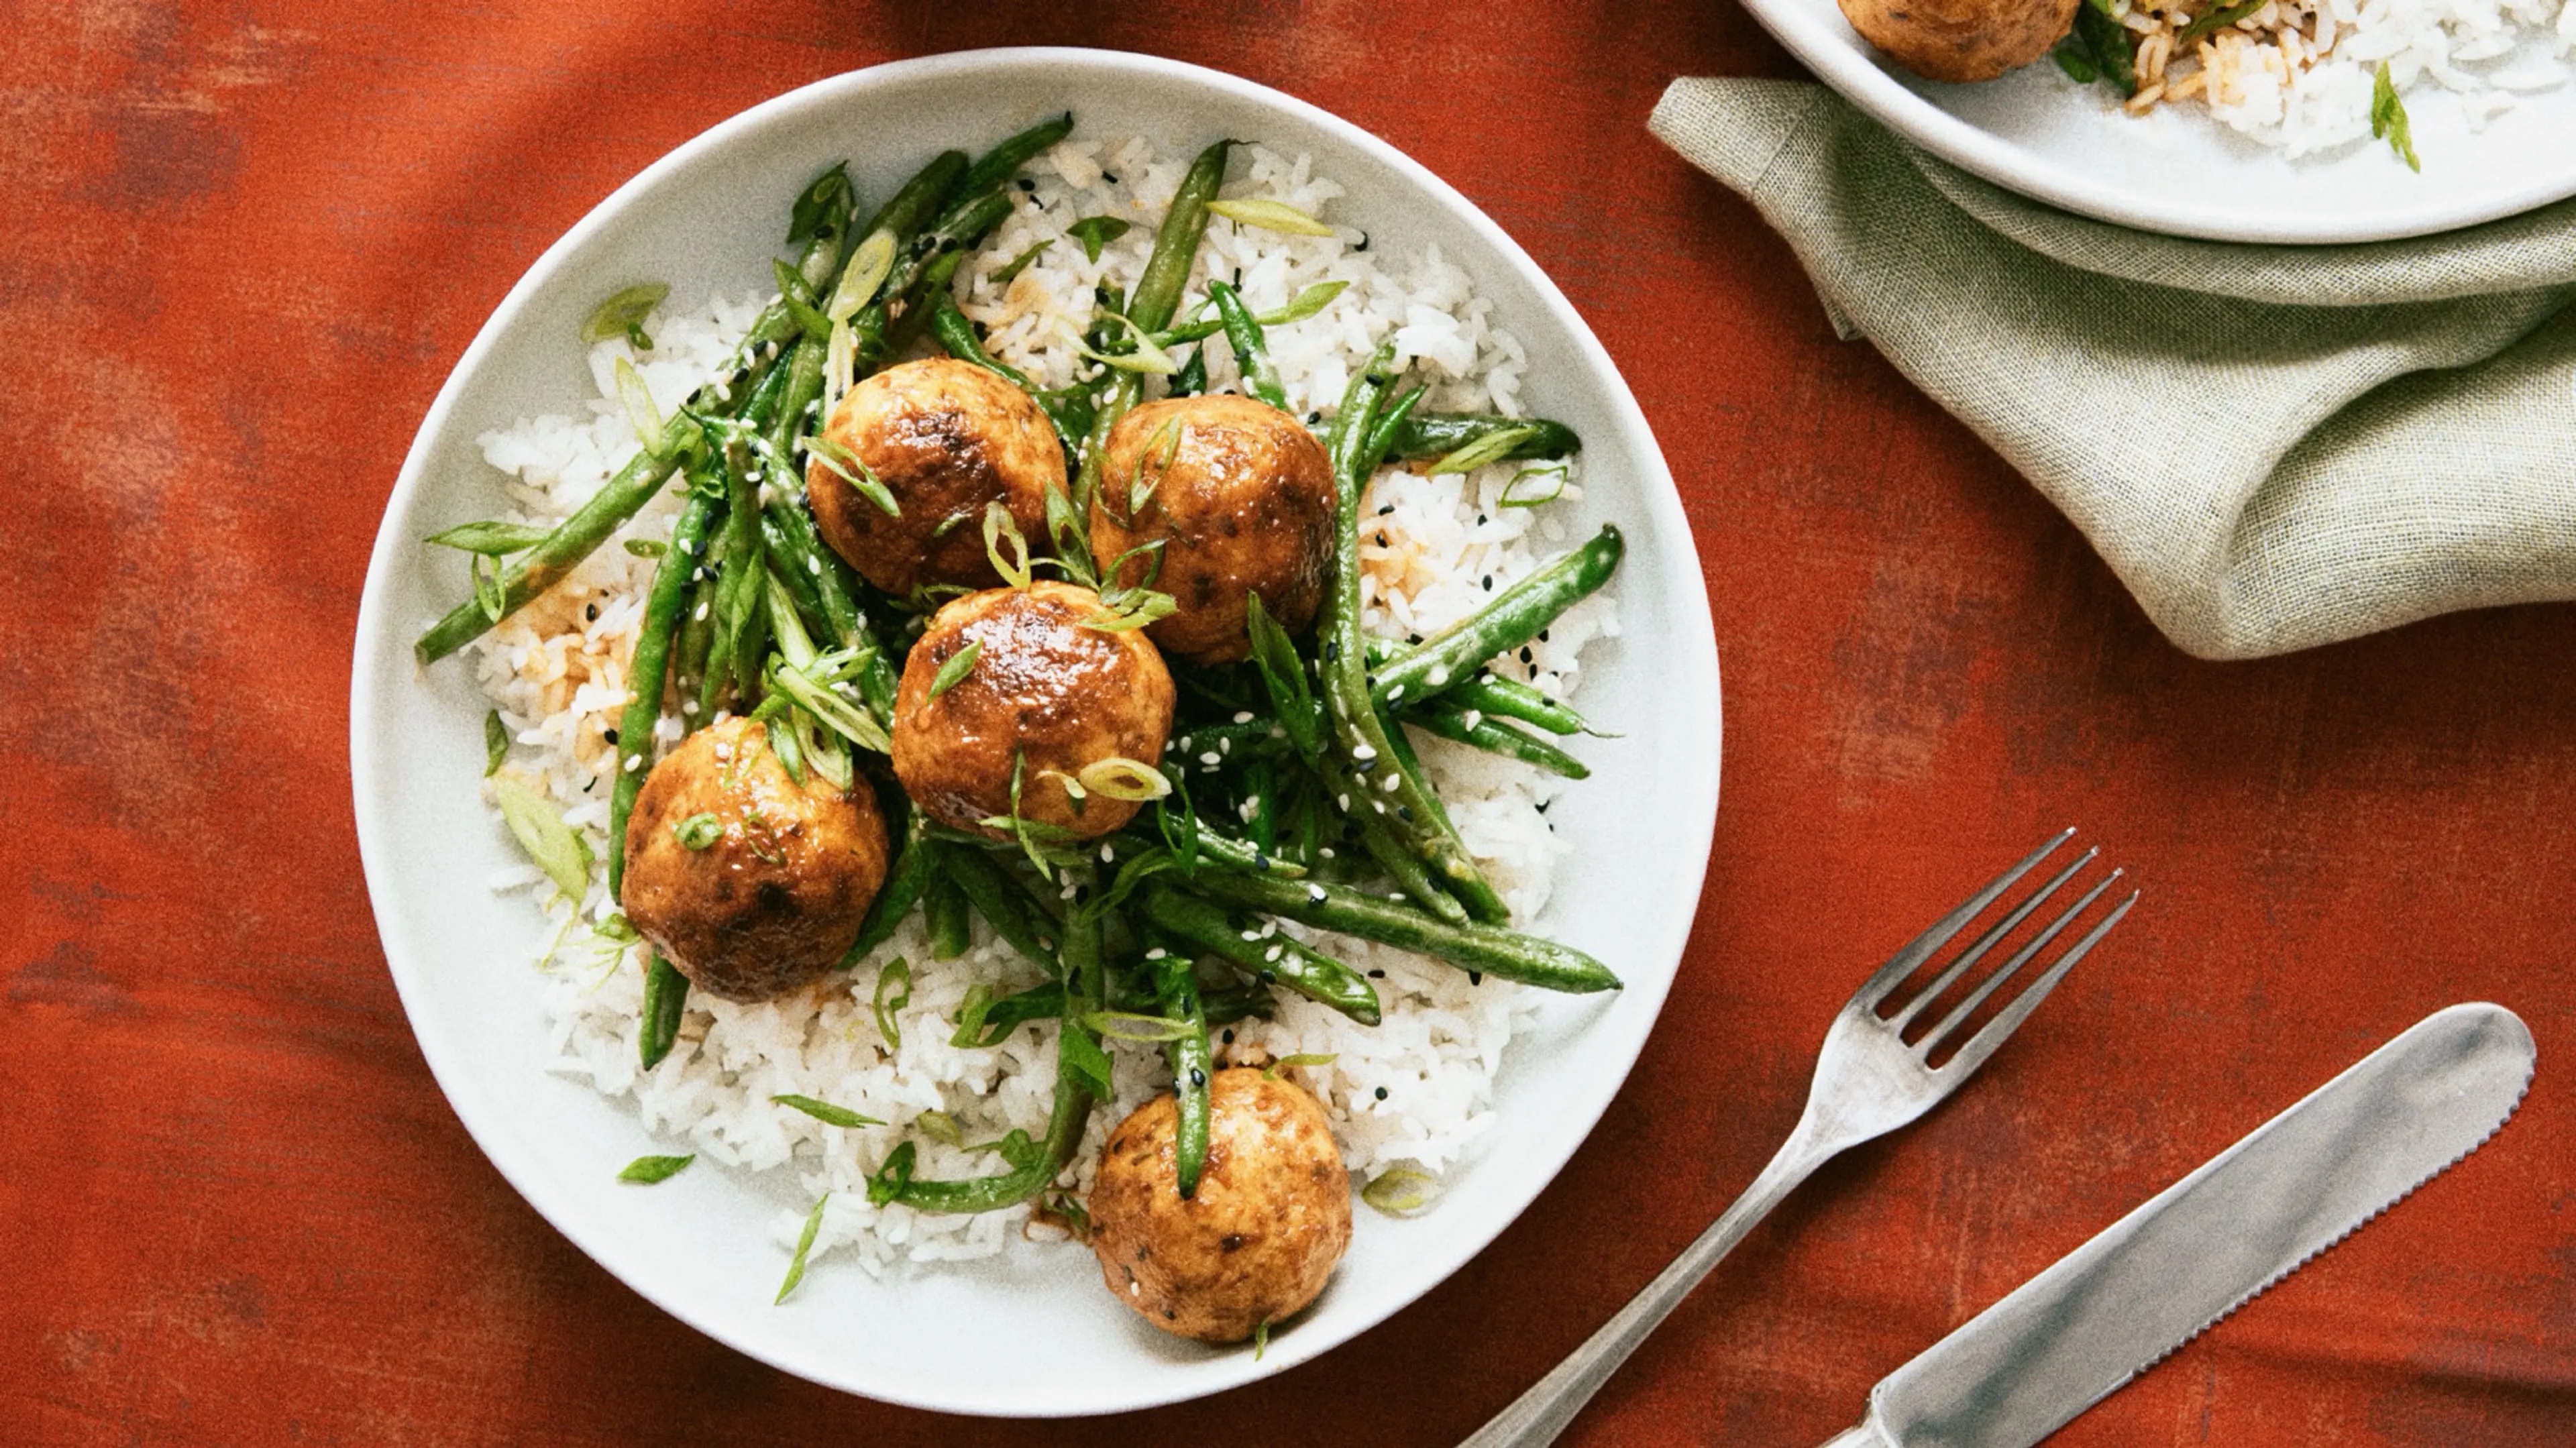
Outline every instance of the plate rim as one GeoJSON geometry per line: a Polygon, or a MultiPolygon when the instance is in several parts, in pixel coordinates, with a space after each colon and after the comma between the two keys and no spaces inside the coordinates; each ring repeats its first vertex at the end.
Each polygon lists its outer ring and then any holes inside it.
{"type": "Polygon", "coordinates": [[[2392,241],[2435,235],[2502,219],[2576,196],[2576,167],[2558,177],[2468,201],[2394,211],[2377,220],[2318,221],[2293,210],[2252,210],[2204,206],[2178,200],[2146,203],[2133,191],[2106,185],[1957,117],[1887,72],[1842,21],[1838,7],[1826,12],[1815,0],[1744,0],[1745,8],[1766,31],[1843,98],[1925,151],[2014,193],[2111,224],[2191,239],[2255,245],[2330,246],[2392,241]]]}
{"type": "Polygon", "coordinates": [[[1691,558],[1699,551],[1669,465],[1623,373],[1552,278],[1480,207],[1394,145],[1322,107],[1244,77],[1164,57],[1080,47],[1022,46],[959,51],[887,62],[813,80],[725,117],[659,156],[605,196],[541,252],[492,310],[444,378],[407,450],[370,551],[353,640],[349,725],[351,782],[358,848],[377,935],[415,1042],[447,1102],[483,1157],[545,1222],[628,1289],[708,1338],[780,1371],[874,1400],[964,1415],[1072,1417],[1136,1410],[1212,1395],[1286,1371],[1382,1325],[1420,1300],[1493,1243],[1564,1170],[1630,1077],[1681,969],[1711,860],[1723,753],[1722,680],[1706,587],[1678,590],[1667,600],[1684,653],[1666,671],[1686,685],[1664,698],[1686,738],[1705,734],[1706,748],[1690,755],[1702,777],[1677,782],[1674,799],[1705,798],[1705,806],[1683,831],[1697,858],[1688,908],[1674,910],[1653,938],[1654,954],[1672,963],[1622,994],[1631,1001],[1652,992],[1629,1035],[1598,1043],[1624,1053],[1622,1068],[1588,1099],[1564,1104],[1557,1116],[1581,1121],[1562,1158],[1527,1176],[1492,1228],[1384,1314],[1331,1338],[1310,1332],[1282,1334],[1259,1367],[1217,1383],[1168,1379],[1177,1390],[1104,1394],[1099,1400],[1029,1415],[887,1381],[859,1385],[854,1374],[825,1375],[777,1358],[725,1331],[719,1312],[628,1266],[624,1250],[548,1187],[540,1165],[493,1144],[507,1139],[463,1103],[474,1098],[457,1084],[471,1068],[464,1053],[420,1030],[427,972],[409,945],[385,929],[396,894],[390,882],[391,800],[371,797],[368,781],[381,776],[386,728],[368,689],[388,668],[415,670],[408,636],[391,626],[389,594],[401,551],[416,545],[394,526],[431,475],[434,450],[467,383],[518,317],[593,236],[642,194],[701,154],[810,107],[828,107],[875,85],[1052,64],[1098,67],[1208,88],[1258,106],[1282,110],[1378,162],[1430,196],[1520,275],[1584,361],[1609,380],[1607,400],[1615,424],[1639,443],[1638,524],[1672,534],[1691,558]]]}

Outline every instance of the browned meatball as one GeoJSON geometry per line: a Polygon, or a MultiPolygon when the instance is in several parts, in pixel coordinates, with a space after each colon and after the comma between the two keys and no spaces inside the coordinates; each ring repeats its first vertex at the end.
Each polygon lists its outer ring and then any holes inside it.
{"type": "MultiPolygon", "coordinates": [[[[1247,658],[1246,599],[1257,591],[1267,612],[1292,633],[1304,631],[1320,605],[1332,558],[1335,490],[1331,464],[1321,444],[1293,417],[1253,399],[1228,394],[1167,399],[1139,406],[1120,420],[1107,439],[1101,486],[1092,504],[1090,545],[1103,573],[1128,549],[1165,539],[1155,588],[1174,597],[1179,609],[1148,628],[1158,645],[1200,663],[1221,663],[1247,658]]],[[[1141,556],[1122,566],[1118,583],[1142,583],[1151,565],[1141,556]]]]}
{"type": "Polygon", "coordinates": [[[899,597],[922,584],[990,585],[999,581],[987,556],[981,525],[990,501],[1003,499],[1025,537],[1042,535],[1046,490],[1067,486],[1063,454],[1046,415],[1028,394],[988,371],[950,358],[909,362],[865,378],[839,401],[826,424],[825,436],[863,461],[896,500],[901,515],[889,516],[819,458],[808,463],[807,486],[820,531],[831,546],[871,583],[899,597]]]}
{"type": "Polygon", "coordinates": [[[1244,1341],[1264,1322],[1275,1325],[1306,1307],[1320,1292],[1349,1244],[1352,1222],[1349,1181],[1322,1107],[1303,1089],[1246,1067],[1218,1072],[1210,1084],[1210,1138],[1205,1167],[1193,1199],[1179,1197],[1175,1165],[1177,1105],[1168,1093],[1138,1109],[1112,1132],[1102,1156],[1089,1201],[1095,1249],[1109,1290],[1155,1325],[1179,1335],[1215,1342],[1244,1341]]]}
{"type": "Polygon", "coordinates": [[[627,822],[620,904],[629,921],[696,986],[725,999],[746,1002],[772,998],[822,978],[851,944],[888,871],[888,836],[872,792],[862,780],[845,793],[809,769],[800,788],[768,746],[764,725],[736,717],[695,733],[660,761],[642,784],[627,822]]]}
{"type": "Polygon", "coordinates": [[[1025,590],[995,589],[957,599],[940,609],[909,654],[899,689],[892,734],[893,769],[912,799],[941,823],[1003,839],[1009,832],[979,822],[1011,814],[1015,755],[1020,761],[1019,817],[1089,838],[1115,830],[1135,814],[1139,804],[1091,791],[1078,803],[1063,782],[1093,764],[1118,756],[1151,766],[1159,763],[1174,708],[1174,685],[1157,649],[1139,631],[1109,632],[1083,626],[1106,615],[1097,593],[1043,580],[1025,590]],[[971,643],[981,647],[970,671],[935,699],[930,689],[940,669],[971,643]]]}
{"type": "Polygon", "coordinates": [[[1899,64],[1928,79],[1949,82],[1983,82],[2042,57],[2069,31],[2079,0],[1838,0],[1844,15],[1858,32],[1899,64]]]}

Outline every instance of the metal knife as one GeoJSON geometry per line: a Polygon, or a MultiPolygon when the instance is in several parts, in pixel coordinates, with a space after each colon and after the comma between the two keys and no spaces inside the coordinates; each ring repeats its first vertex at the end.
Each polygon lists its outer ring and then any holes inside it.
{"type": "Polygon", "coordinates": [[[1825,1448],[2028,1448],[2482,1144],[2515,1110],[2534,1070],[2535,1050],[2529,1030],[2511,1011],[2483,1003],[2452,1006],[2420,1022],[2093,1238],[1875,1385],[1864,1424],[1835,1437],[1825,1448]]]}

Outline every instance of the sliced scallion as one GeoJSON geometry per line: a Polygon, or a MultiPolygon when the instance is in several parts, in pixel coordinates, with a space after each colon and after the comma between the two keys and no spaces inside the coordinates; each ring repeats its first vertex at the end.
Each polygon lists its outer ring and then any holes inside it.
{"type": "Polygon", "coordinates": [[[911,1122],[923,1135],[952,1147],[963,1148],[964,1142],[962,1130],[953,1117],[936,1108],[918,1112],[911,1122]]]}
{"type": "Polygon", "coordinates": [[[988,558],[997,574],[1012,588],[1026,590],[1032,581],[1029,549],[1006,502],[997,498],[988,503],[982,522],[982,533],[988,558]]]}
{"type": "Polygon", "coordinates": [[[1363,1202],[1389,1216],[1401,1216],[1420,1210],[1431,1202],[1437,1180],[1431,1174],[1408,1168],[1390,1168],[1367,1183],[1361,1194],[1363,1202]]]}
{"type": "Polygon", "coordinates": [[[788,1106],[828,1125],[851,1129],[863,1127],[885,1125],[883,1121],[859,1113],[843,1107],[794,1093],[775,1094],[770,1098],[773,1102],[788,1106]]]}
{"type": "Polygon", "coordinates": [[[960,682],[971,672],[980,656],[981,640],[971,640],[943,663],[934,677],[928,694],[929,698],[936,699],[960,682]]]}
{"type": "Polygon", "coordinates": [[[772,1304],[781,1304],[801,1281],[805,1273],[808,1255],[817,1236],[824,1211],[831,1194],[827,1192],[815,1203],[805,1220],[788,1271],[772,1304]]]}
{"type": "Polygon", "coordinates": [[[702,851],[711,847],[725,836],[726,830],[720,819],[711,812],[701,812],[676,822],[673,827],[674,836],[684,847],[694,851],[702,851]]]}
{"type": "Polygon", "coordinates": [[[688,1167],[696,1159],[693,1153],[685,1155],[648,1155],[638,1157],[624,1167],[616,1176],[619,1181],[642,1184],[656,1184],[666,1180],[688,1167]]]}
{"type": "Polygon", "coordinates": [[[1277,1058],[1262,1073],[1265,1079],[1277,1080],[1277,1073],[1284,1068],[1313,1067],[1330,1064],[1337,1060],[1339,1053],[1300,1053],[1277,1058]]]}
{"type": "Polygon", "coordinates": [[[494,775],[505,760],[510,742],[509,732],[500,712],[496,709],[487,712],[484,724],[484,733],[487,757],[486,778],[494,775]]]}
{"type": "Polygon", "coordinates": [[[910,1004],[911,972],[906,958],[898,955],[881,968],[875,985],[872,1008],[876,1026],[889,1048],[900,1050],[903,1037],[894,1014],[910,1004]]]}
{"type": "Polygon", "coordinates": [[[566,897],[577,902],[586,894],[593,855],[585,839],[565,823],[560,812],[548,798],[510,775],[496,774],[492,779],[495,798],[507,825],[531,860],[538,865],[566,897]]]}
{"type": "Polygon", "coordinates": [[[1502,428],[1485,434],[1442,457],[1427,470],[1426,475],[1433,476],[1468,472],[1505,457],[1515,448],[1539,434],[1540,430],[1536,425],[1524,425],[1502,428]]]}
{"type": "Polygon", "coordinates": [[[632,363],[623,356],[617,358],[613,370],[616,393],[645,452],[657,458],[663,456],[664,432],[663,421],[649,389],[632,363]]]}
{"type": "Polygon", "coordinates": [[[1279,201],[1254,198],[1215,201],[1208,204],[1208,211],[1244,225],[1283,233],[1314,236],[1332,236],[1333,230],[1308,213],[1279,201]]]}
{"type": "Polygon", "coordinates": [[[1082,1017],[1083,1025],[1100,1035],[1120,1040],[1140,1042],[1166,1042],[1187,1036],[1194,1029],[1189,1022],[1158,1016],[1111,1010],[1089,1012],[1082,1017]]]}
{"type": "Polygon", "coordinates": [[[1123,219],[1104,215],[1082,218],[1066,228],[1065,234],[1080,243],[1088,261],[1097,262],[1104,246],[1127,233],[1131,229],[1131,223],[1123,219]]]}
{"type": "Polygon", "coordinates": [[[553,530],[538,526],[497,521],[480,521],[459,525],[427,537],[427,543],[476,554],[497,557],[519,553],[535,546],[550,536],[553,530]]]}
{"type": "Polygon", "coordinates": [[[581,339],[586,346],[623,335],[637,351],[650,351],[655,344],[642,326],[646,317],[667,298],[670,288],[664,283],[646,283],[623,288],[602,301],[585,322],[581,331],[581,339]]]}

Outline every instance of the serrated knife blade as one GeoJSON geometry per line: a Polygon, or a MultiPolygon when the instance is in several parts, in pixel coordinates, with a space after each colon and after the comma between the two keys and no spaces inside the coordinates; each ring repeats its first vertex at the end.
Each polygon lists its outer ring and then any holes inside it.
{"type": "Polygon", "coordinates": [[[1875,1385],[1865,1423],[1834,1438],[1825,1448],[2029,1448],[2485,1142],[2516,1109],[2535,1066],[2534,1040],[2520,1018],[2498,1005],[2451,1006],[2418,1023],[2084,1244],[1875,1385]]]}

